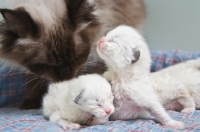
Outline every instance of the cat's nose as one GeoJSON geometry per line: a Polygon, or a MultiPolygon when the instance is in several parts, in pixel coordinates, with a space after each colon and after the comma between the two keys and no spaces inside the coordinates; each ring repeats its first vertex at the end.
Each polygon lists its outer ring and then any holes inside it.
{"type": "Polygon", "coordinates": [[[105,111],[108,116],[111,112],[111,109],[106,109],[105,111]]]}

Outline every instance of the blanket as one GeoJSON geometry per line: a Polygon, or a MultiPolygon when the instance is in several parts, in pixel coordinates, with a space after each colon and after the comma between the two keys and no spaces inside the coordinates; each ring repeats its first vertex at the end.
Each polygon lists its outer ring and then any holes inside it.
{"type": "MultiPolygon", "coordinates": [[[[25,132],[60,132],[64,131],[58,124],[54,122],[50,122],[42,116],[41,111],[42,110],[21,110],[14,108],[3,108],[1,109],[0,110],[0,131],[3,132],[12,132],[16,131],[25,132]]],[[[83,126],[83,128],[76,130],[67,130],[70,132],[124,132],[180,132],[177,130],[167,127],[163,127],[154,117],[150,117],[150,118],[145,120],[139,119],[127,121],[117,120],[119,121],[112,121],[102,124],[94,126],[83,126]]],[[[182,121],[186,124],[186,127],[183,131],[182,129],[181,132],[193,132],[200,132],[200,111],[196,111],[193,113],[181,113],[173,111],[167,111],[171,117],[177,120],[182,121]]]]}

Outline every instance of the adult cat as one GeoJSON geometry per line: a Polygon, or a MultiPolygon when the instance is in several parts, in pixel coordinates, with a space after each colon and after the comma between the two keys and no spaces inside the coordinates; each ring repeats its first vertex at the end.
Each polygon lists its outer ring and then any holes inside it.
{"type": "MultiPolygon", "coordinates": [[[[1,22],[0,27],[0,57],[1,57],[13,62],[28,72],[37,76],[38,77],[47,79],[56,82],[70,79],[78,74],[82,74],[82,71],[88,70],[94,72],[102,73],[105,69],[101,69],[99,65],[103,65],[96,53],[95,46],[97,40],[111,29],[121,24],[133,26],[138,30],[141,31],[145,16],[145,8],[142,0],[123,0],[16,0],[11,9],[0,9],[1,14],[5,20],[1,22]],[[92,63],[86,63],[87,62],[96,61],[95,65],[92,63]]],[[[35,101],[29,98],[22,106],[22,108],[30,108],[26,104],[30,105],[30,100],[35,101]]],[[[33,93],[38,93],[37,87],[33,93]]],[[[37,104],[34,108],[40,107],[37,104]]]]}

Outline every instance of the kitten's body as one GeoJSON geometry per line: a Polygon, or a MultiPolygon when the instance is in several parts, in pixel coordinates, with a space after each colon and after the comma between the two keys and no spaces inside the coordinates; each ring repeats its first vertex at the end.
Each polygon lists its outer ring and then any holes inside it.
{"type": "MultiPolygon", "coordinates": [[[[101,61],[96,53],[96,43],[98,39],[108,31],[121,24],[126,24],[134,27],[142,32],[142,28],[145,16],[145,8],[142,0],[123,0],[58,0],[60,1],[52,0],[13,0],[9,3],[11,10],[1,9],[0,11],[6,21],[1,21],[0,28],[0,57],[4,58],[17,64],[28,72],[34,74],[40,78],[48,79],[54,82],[58,82],[64,80],[68,80],[77,75],[81,75],[83,72],[92,73],[103,73],[106,69],[103,62],[101,61]]],[[[21,108],[26,108],[23,102],[21,108]]],[[[40,90],[34,89],[36,93],[40,90]]]]}
{"type": "Polygon", "coordinates": [[[111,87],[107,80],[102,77],[99,75],[94,74],[92,75],[84,75],[72,80],[67,82],[63,82],[52,84],[50,85],[49,90],[47,94],[44,98],[43,101],[43,112],[45,116],[49,117],[50,121],[54,121],[59,123],[64,129],[73,129],[80,128],[80,124],[94,125],[96,124],[103,123],[107,121],[110,114],[114,112],[113,100],[113,96],[111,91],[111,87]]]}
{"type": "Polygon", "coordinates": [[[170,109],[185,112],[193,112],[195,111],[195,107],[200,110],[200,63],[200,59],[195,59],[197,60],[190,60],[183,63],[178,64],[174,66],[169,67],[160,71],[153,73],[150,75],[153,85],[162,104],[166,109],[170,109]]]}
{"type": "Polygon", "coordinates": [[[183,129],[185,125],[181,122],[173,120],[169,116],[165,111],[163,107],[158,100],[158,99],[151,83],[150,76],[149,78],[151,60],[149,51],[147,46],[144,40],[133,28],[126,26],[120,26],[115,29],[111,31],[103,38],[99,41],[98,45],[97,52],[107,65],[109,70],[103,75],[110,80],[111,80],[114,99],[115,112],[111,115],[110,120],[116,120],[120,119],[123,120],[139,118],[145,118],[149,117],[149,113],[156,117],[162,124],[171,127],[179,129],[183,129]]]}

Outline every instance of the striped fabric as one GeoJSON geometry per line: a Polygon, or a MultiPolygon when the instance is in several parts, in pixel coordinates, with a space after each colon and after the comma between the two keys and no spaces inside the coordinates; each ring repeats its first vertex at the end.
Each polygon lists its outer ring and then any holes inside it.
{"type": "MultiPolygon", "coordinates": [[[[138,119],[137,120],[123,121],[120,120],[116,121],[108,122],[104,124],[89,127],[85,126],[82,128],[78,130],[71,130],[67,132],[200,132],[200,111],[196,111],[192,114],[182,113],[171,111],[167,111],[172,118],[177,120],[182,121],[185,123],[186,127],[184,130],[179,131],[168,127],[164,127],[157,121],[152,117],[148,119],[144,120],[138,119]]],[[[0,131],[3,132],[18,132],[16,131],[23,132],[64,132],[64,131],[58,124],[54,122],[50,122],[42,116],[42,114],[40,110],[31,110],[21,111],[17,109],[7,108],[3,108],[1,109],[0,110],[0,131]]]]}
{"type": "Polygon", "coordinates": [[[179,50],[175,50],[171,51],[155,51],[151,52],[152,63],[151,70],[153,72],[157,71],[170,66],[178,63],[183,62],[187,60],[194,59],[200,57],[200,52],[187,52],[179,50]]]}
{"type": "Polygon", "coordinates": [[[21,71],[16,70],[12,70],[8,68],[5,68],[3,64],[4,64],[4,61],[0,61],[0,107],[9,107],[18,106],[22,99],[24,98],[25,94],[25,87],[26,81],[25,83],[26,78],[25,74],[20,72],[21,71]]]}

